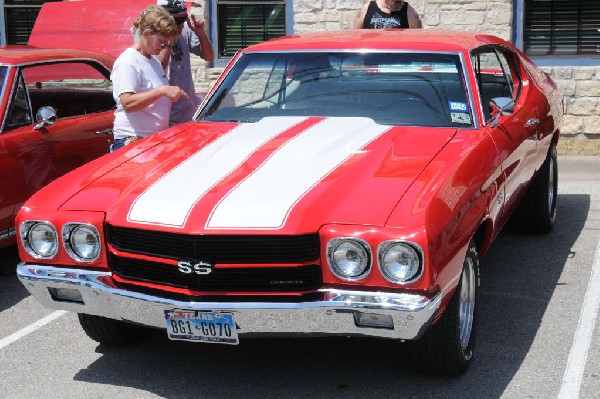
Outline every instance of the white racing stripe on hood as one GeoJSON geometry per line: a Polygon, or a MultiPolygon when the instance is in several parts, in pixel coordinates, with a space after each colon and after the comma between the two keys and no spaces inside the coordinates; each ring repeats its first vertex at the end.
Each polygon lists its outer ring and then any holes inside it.
{"type": "Polygon", "coordinates": [[[206,225],[206,229],[277,229],[283,226],[291,210],[302,197],[325,177],[350,157],[390,128],[382,126],[367,118],[330,118],[311,127],[289,141],[280,148],[255,171],[224,197],[214,210],[206,225]]]}
{"type": "Polygon", "coordinates": [[[145,190],[133,203],[128,215],[128,221],[149,224],[156,224],[182,227],[185,223],[190,212],[201,197],[230,173],[238,167],[255,151],[265,143],[304,120],[304,117],[282,117],[280,118],[264,118],[258,122],[239,125],[184,161],[145,190]]]}

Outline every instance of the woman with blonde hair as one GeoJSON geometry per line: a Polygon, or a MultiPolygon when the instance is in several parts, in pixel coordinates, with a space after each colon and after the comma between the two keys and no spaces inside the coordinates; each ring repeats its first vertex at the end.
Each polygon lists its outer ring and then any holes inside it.
{"type": "Polygon", "coordinates": [[[134,23],[134,28],[140,32],[140,39],[131,47],[126,49],[115,61],[111,75],[113,86],[113,96],[117,105],[113,130],[115,141],[109,150],[113,151],[140,138],[144,138],[168,127],[171,104],[188,95],[179,86],[170,86],[165,72],[160,62],[156,57],[163,48],[170,46],[179,33],[178,27],[173,17],[160,6],[151,5],[142,11],[141,15],[134,23]]]}

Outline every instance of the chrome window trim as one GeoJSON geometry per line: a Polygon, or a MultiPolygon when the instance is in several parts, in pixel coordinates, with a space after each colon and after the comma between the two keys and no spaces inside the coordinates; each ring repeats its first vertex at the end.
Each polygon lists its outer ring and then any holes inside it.
{"type": "MultiPolygon", "coordinates": [[[[467,98],[471,111],[473,122],[472,126],[459,129],[477,129],[481,128],[479,120],[475,115],[474,101],[473,94],[469,82],[469,77],[467,73],[467,69],[465,55],[462,51],[429,51],[423,50],[363,49],[359,48],[353,49],[328,49],[322,48],[320,49],[293,50],[294,53],[329,53],[333,52],[340,53],[382,53],[415,54],[437,54],[458,56],[461,63],[462,70],[461,70],[463,81],[467,91],[467,98]]],[[[223,81],[225,81],[230,72],[245,54],[289,54],[290,50],[243,50],[238,55],[233,57],[231,65],[228,65],[225,74],[221,75],[219,85],[210,89],[211,94],[218,90],[223,81]]],[[[210,99],[207,95],[194,115],[193,120],[196,120],[198,116],[202,113],[210,99]]]]}

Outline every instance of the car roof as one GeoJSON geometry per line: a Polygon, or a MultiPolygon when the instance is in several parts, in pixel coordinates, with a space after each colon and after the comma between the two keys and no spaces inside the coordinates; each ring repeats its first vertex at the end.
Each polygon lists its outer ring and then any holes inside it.
{"type": "Polygon", "coordinates": [[[314,32],[288,36],[271,40],[248,47],[245,51],[272,51],[296,49],[301,50],[345,50],[370,49],[435,51],[464,52],[486,44],[500,44],[511,45],[503,40],[491,35],[481,33],[428,29],[393,29],[371,30],[360,29],[331,32],[314,32]]]}
{"type": "Polygon", "coordinates": [[[5,45],[0,47],[0,64],[11,65],[20,65],[38,62],[58,60],[92,59],[101,63],[110,70],[114,62],[113,58],[104,54],[84,50],[64,49],[44,49],[27,45],[5,45]]]}

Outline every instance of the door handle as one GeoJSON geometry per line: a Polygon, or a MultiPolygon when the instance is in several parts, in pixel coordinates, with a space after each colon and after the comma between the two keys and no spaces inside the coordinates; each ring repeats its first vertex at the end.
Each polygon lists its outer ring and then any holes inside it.
{"type": "Polygon", "coordinates": [[[527,127],[533,127],[538,125],[539,124],[539,120],[536,118],[530,118],[525,124],[524,126],[527,127]]]}
{"type": "Polygon", "coordinates": [[[109,128],[110,129],[106,129],[101,131],[97,131],[94,133],[99,134],[113,134],[113,129],[109,128]]]}

